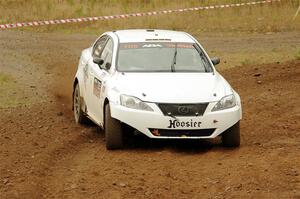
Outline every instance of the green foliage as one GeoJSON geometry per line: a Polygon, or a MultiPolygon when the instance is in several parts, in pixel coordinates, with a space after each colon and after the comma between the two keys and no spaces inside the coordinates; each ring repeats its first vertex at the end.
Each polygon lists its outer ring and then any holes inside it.
{"type": "MultiPolygon", "coordinates": [[[[183,30],[191,32],[252,32],[274,32],[296,30],[300,30],[300,20],[292,20],[293,16],[299,5],[299,1],[295,0],[286,0],[281,2],[263,5],[246,6],[237,8],[232,8],[196,11],[181,13],[168,14],[164,15],[147,17],[138,17],[121,20],[118,19],[106,21],[100,21],[89,23],[78,23],[28,28],[23,29],[38,31],[48,31],[78,32],[99,33],[99,31],[104,31],[114,29],[141,28],[157,28],[183,30]]],[[[243,0],[188,0],[190,1],[174,0],[173,1],[165,0],[71,0],[0,0],[0,10],[1,14],[0,23],[9,23],[48,19],[58,19],[93,16],[111,15],[129,13],[181,8],[232,3],[237,3],[246,2],[243,0]]]]}

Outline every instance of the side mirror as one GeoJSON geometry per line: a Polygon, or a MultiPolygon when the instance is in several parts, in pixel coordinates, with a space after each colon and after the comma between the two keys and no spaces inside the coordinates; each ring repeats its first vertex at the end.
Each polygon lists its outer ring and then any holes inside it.
{"type": "Polygon", "coordinates": [[[111,68],[111,63],[107,62],[105,65],[105,69],[108,70],[111,68]]]}
{"type": "Polygon", "coordinates": [[[214,58],[211,58],[211,63],[212,61],[213,65],[218,65],[220,62],[220,58],[216,57],[212,57],[214,58]]]}
{"type": "Polygon", "coordinates": [[[100,58],[96,57],[94,57],[93,60],[94,63],[98,65],[99,65],[100,69],[101,67],[101,66],[104,62],[104,60],[100,58]]]}

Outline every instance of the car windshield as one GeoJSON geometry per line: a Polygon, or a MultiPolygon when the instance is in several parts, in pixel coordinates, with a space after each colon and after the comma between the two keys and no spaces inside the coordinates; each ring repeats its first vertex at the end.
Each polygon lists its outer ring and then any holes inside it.
{"type": "Polygon", "coordinates": [[[194,43],[182,43],[160,42],[151,43],[147,42],[143,42],[139,43],[135,42],[136,43],[121,43],[119,48],[117,64],[118,71],[125,72],[213,72],[212,68],[207,58],[200,48],[194,43]]]}

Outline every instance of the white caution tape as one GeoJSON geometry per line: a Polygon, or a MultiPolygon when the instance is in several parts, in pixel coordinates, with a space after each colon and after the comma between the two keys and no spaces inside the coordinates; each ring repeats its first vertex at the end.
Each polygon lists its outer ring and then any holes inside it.
{"type": "Polygon", "coordinates": [[[150,16],[180,12],[197,11],[201,10],[218,9],[236,7],[264,4],[276,2],[280,2],[280,0],[265,0],[263,1],[258,1],[243,3],[230,4],[222,5],[216,5],[197,7],[178,9],[169,10],[157,11],[138,13],[124,14],[107,16],[89,17],[77,18],[67,19],[49,20],[39,21],[27,22],[8,24],[4,24],[0,25],[0,30],[10,29],[15,28],[21,27],[38,26],[46,25],[61,24],[69,23],[88,22],[102,20],[119,19],[123,19],[131,17],[135,17],[150,16]]]}

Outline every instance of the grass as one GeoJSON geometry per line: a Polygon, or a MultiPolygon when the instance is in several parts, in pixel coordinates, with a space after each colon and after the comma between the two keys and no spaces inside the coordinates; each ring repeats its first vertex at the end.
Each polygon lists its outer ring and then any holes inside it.
{"type": "Polygon", "coordinates": [[[31,103],[30,102],[29,99],[25,99],[23,95],[21,94],[19,86],[13,77],[7,74],[1,73],[0,71],[0,109],[5,108],[17,107],[18,106],[31,103]]]}
{"type": "Polygon", "coordinates": [[[2,73],[0,73],[0,108],[9,107],[13,106],[17,103],[15,103],[16,99],[12,97],[12,92],[14,89],[16,85],[14,82],[14,79],[9,75],[2,73]]]}
{"type": "Polygon", "coordinates": [[[3,86],[8,83],[11,79],[11,77],[5,74],[0,73],[0,86],[3,86]]]}
{"type": "MultiPolygon", "coordinates": [[[[138,28],[155,28],[184,30],[192,33],[199,32],[276,32],[283,31],[300,30],[300,16],[295,20],[292,19],[299,5],[299,0],[282,0],[282,2],[264,5],[259,5],[234,8],[219,9],[204,11],[195,11],[183,13],[178,13],[158,16],[131,18],[123,20],[116,19],[114,20],[72,24],[44,26],[24,29],[42,32],[52,32],[56,31],[69,32],[74,32],[97,33],[109,30],[117,29],[138,28]]],[[[59,19],[90,16],[97,16],[139,12],[179,8],[220,4],[229,3],[249,2],[251,0],[192,0],[186,1],[176,0],[172,1],[164,0],[124,0],[120,1],[114,0],[15,0],[0,0],[0,11],[1,13],[0,24],[9,23],[49,19],[59,19]]]]}
{"type": "Polygon", "coordinates": [[[296,60],[300,60],[300,50],[299,48],[295,54],[295,58],[296,60]]]}
{"type": "Polygon", "coordinates": [[[248,65],[252,64],[252,62],[249,58],[245,58],[241,63],[241,65],[248,65]]]}

